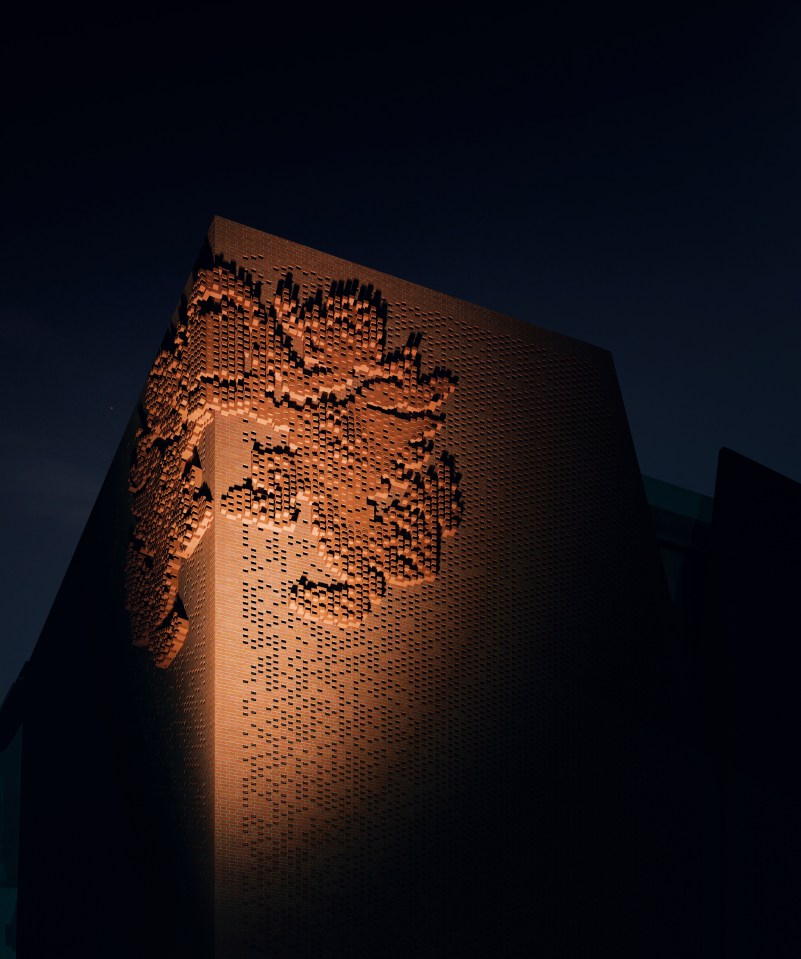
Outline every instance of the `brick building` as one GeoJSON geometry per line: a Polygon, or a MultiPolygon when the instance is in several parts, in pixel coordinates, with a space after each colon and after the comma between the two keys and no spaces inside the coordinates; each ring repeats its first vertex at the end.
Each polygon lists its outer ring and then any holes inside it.
{"type": "Polygon", "coordinates": [[[320,956],[572,956],[614,948],[617,955],[709,955],[700,923],[705,877],[692,868],[701,820],[687,784],[677,627],[611,357],[605,351],[291,242],[216,218],[25,675],[18,933],[19,955],[320,956]]]}

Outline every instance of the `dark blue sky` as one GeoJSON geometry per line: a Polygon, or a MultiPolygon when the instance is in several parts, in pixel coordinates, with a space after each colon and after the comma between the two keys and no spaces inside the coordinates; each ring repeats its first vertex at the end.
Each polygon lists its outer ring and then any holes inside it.
{"type": "Polygon", "coordinates": [[[711,494],[718,448],[727,445],[800,481],[799,412],[801,205],[801,17],[788,5],[701,3],[661,10],[570,9],[477,17],[398,10],[406,19],[254,13],[243,7],[198,9],[171,17],[83,22],[74,18],[40,24],[20,13],[3,38],[4,189],[0,353],[3,359],[0,479],[4,510],[0,538],[3,638],[0,647],[0,685],[4,690],[30,653],[212,216],[216,213],[603,346],[613,352],[642,471],[711,494]]]}

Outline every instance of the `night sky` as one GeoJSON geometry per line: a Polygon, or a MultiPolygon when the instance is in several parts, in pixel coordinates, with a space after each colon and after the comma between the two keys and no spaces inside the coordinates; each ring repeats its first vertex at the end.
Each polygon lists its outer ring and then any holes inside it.
{"type": "Polygon", "coordinates": [[[214,213],[602,346],[613,354],[642,472],[711,494],[718,449],[726,445],[800,481],[801,193],[801,16],[788,5],[697,4],[614,12],[604,5],[526,15],[433,14],[399,6],[359,18],[229,5],[132,20],[113,7],[106,21],[36,21],[37,11],[5,23],[2,55],[3,169],[0,486],[2,490],[0,696],[29,656],[214,213]]]}

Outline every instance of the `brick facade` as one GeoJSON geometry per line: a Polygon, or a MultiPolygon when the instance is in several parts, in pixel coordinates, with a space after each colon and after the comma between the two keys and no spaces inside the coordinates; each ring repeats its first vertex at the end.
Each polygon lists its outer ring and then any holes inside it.
{"type": "Polygon", "coordinates": [[[172,342],[156,363],[140,414],[106,485],[128,478],[133,516],[113,561],[131,626],[116,626],[116,668],[131,676],[125,730],[149,782],[131,804],[154,803],[155,856],[174,859],[179,907],[163,906],[160,949],[219,957],[576,955],[591,944],[639,950],[664,918],[664,896],[646,886],[657,858],[671,876],[681,804],[668,799],[669,768],[654,761],[671,681],[667,596],[611,357],[603,350],[217,217],[176,320],[172,342]]]}

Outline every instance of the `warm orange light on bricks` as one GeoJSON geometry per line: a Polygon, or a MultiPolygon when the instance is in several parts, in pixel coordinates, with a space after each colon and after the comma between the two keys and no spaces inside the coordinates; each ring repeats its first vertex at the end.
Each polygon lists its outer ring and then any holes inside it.
{"type": "Polygon", "coordinates": [[[312,533],[328,576],[314,581],[303,573],[292,588],[291,610],[343,624],[364,619],[389,584],[404,585],[436,576],[441,538],[451,534],[460,520],[462,505],[453,460],[445,452],[435,455],[435,440],[444,416],[442,408],[457,381],[448,370],[422,375],[418,337],[412,336],[404,347],[385,352],[386,304],[377,291],[354,280],[333,282],[327,292],[318,288],[301,302],[290,272],[277,285],[274,296],[265,304],[251,277],[229,265],[199,271],[186,312],[169,346],[161,350],[145,388],[144,412],[130,484],[137,521],[130,553],[129,600],[135,643],[150,647],[158,666],[167,667],[182,647],[189,626],[179,596],[179,572],[212,521],[212,508],[198,453],[199,438],[214,416],[239,416],[256,427],[247,473],[221,496],[219,510],[224,516],[265,529],[292,528],[304,506],[310,511],[312,533]]]}

